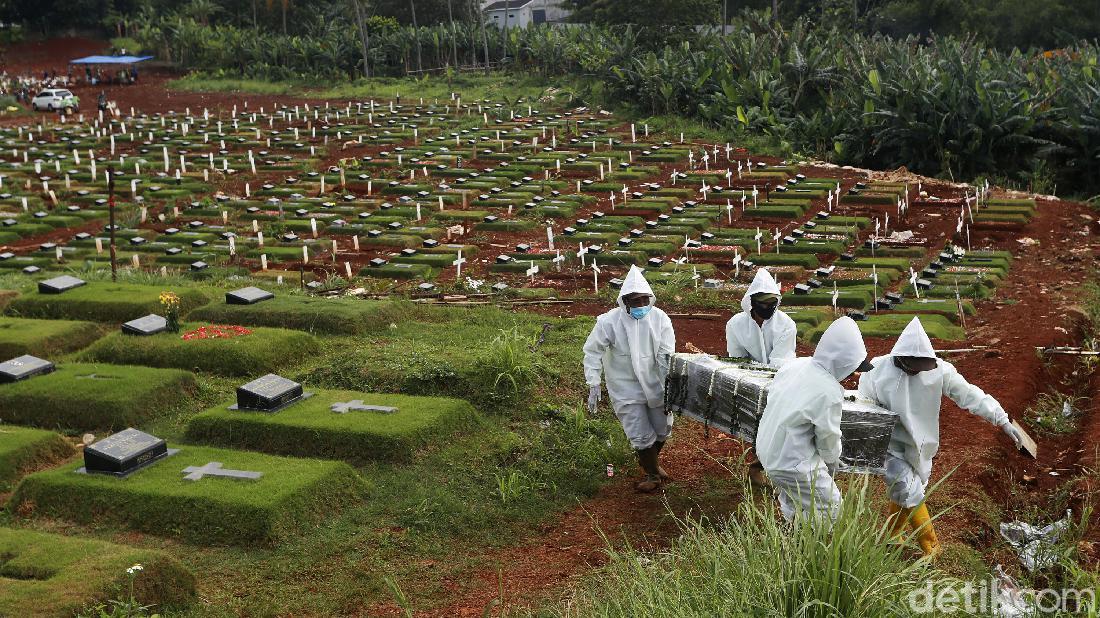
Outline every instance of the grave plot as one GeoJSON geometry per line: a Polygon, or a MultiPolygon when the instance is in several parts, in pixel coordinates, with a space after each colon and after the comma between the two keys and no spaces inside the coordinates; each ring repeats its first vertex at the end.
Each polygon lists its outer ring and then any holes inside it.
{"type": "Polygon", "coordinates": [[[176,294],[180,300],[180,312],[185,315],[191,310],[208,302],[209,298],[203,290],[196,288],[160,287],[128,283],[94,282],[85,283],[75,277],[65,276],[69,278],[57,288],[54,283],[61,278],[40,281],[37,291],[22,294],[8,304],[7,313],[14,316],[38,318],[82,320],[122,323],[160,310],[160,293],[167,291],[176,294]]]}
{"type": "Polygon", "coordinates": [[[239,304],[223,301],[216,301],[196,310],[189,315],[190,320],[203,320],[217,324],[281,327],[321,334],[360,334],[385,328],[392,323],[416,318],[426,314],[428,310],[394,301],[365,301],[354,299],[331,299],[281,293],[265,300],[239,304]]]}
{"type": "Polygon", "coordinates": [[[176,537],[191,543],[207,545],[232,544],[236,545],[269,544],[300,534],[344,506],[364,499],[365,483],[346,463],[294,458],[181,444],[167,450],[164,441],[131,428],[85,448],[85,459],[55,469],[29,475],[22,480],[10,500],[9,509],[20,516],[57,518],[82,524],[113,525],[157,535],[176,537]],[[109,472],[87,471],[88,466],[109,472]]]}
{"type": "MultiPolygon", "coordinates": [[[[157,416],[188,398],[196,386],[192,373],[178,370],[102,364],[68,363],[59,365],[44,373],[30,373],[26,378],[19,374],[14,382],[0,383],[0,418],[3,422],[76,431],[123,428],[157,416]]],[[[13,361],[0,364],[0,380],[10,371],[22,371],[32,366],[24,355],[18,367],[7,366],[13,361]]]]}
{"type": "Polygon", "coordinates": [[[0,616],[70,616],[98,603],[129,596],[132,579],[134,597],[140,604],[152,606],[157,613],[167,609],[183,609],[195,599],[195,579],[193,574],[164,551],[134,548],[98,540],[77,538],[28,530],[0,528],[0,578],[3,582],[0,598],[0,616]],[[127,572],[136,565],[141,565],[131,573],[127,572]]]}
{"type": "Polygon", "coordinates": [[[51,431],[2,424],[0,428],[0,492],[10,491],[16,481],[24,474],[35,469],[57,463],[70,456],[74,449],[62,436],[51,431]]]}
{"type": "Polygon", "coordinates": [[[366,393],[347,391],[303,389],[301,385],[274,375],[269,375],[238,387],[236,400],[224,402],[194,417],[188,424],[185,440],[279,454],[349,460],[359,462],[370,460],[410,461],[418,449],[468,427],[477,413],[469,403],[456,399],[366,393]]]}
{"type": "Polygon", "coordinates": [[[83,348],[102,336],[101,326],[90,322],[66,320],[48,320],[17,318],[0,316],[0,359],[7,359],[31,353],[47,359],[56,357],[62,354],[83,348]]]}
{"type": "Polygon", "coordinates": [[[190,369],[230,376],[245,376],[267,371],[271,372],[300,361],[316,350],[318,341],[308,333],[278,328],[255,327],[187,322],[180,325],[180,332],[157,332],[147,335],[127,333],[126,329],[108,335],[80,355],[81,361],[168,368],[190,369]]]}

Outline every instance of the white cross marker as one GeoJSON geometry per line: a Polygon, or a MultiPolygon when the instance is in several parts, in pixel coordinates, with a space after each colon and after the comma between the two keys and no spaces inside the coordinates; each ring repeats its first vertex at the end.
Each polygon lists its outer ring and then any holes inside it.
{"type": "Polygon", "coordinates": [[[593,271],[594,283],[594,290],[597,295],[599,291],[598,284],[598,277],[601,272],[601,270],[598,266],[595,260],[593,260],[591,267],[593,271]]]}
{"type": "Polygon", "coordinates": [[[461,272],[462,264],[466,263],[467,261],[462,255],[461,249],[457,255],[457,259],[451,263],[456,267],[456,280],[459,280],[461,277],[461,272]]]}

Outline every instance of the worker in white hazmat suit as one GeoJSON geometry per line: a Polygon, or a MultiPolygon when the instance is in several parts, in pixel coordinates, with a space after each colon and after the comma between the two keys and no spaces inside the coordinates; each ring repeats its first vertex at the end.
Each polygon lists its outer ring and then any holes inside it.
{"type": "Polygon", "coordinates": [[[822,336],[812,357],[800,358],[787,362],[778,371],[768,390],[768,401],[759,425],[756,441],[756,451],[775,488],[783,515],[788,521],[800,514],[822,517],[831,522],[835,519],[842,496],[833,479],[840,459],[842,438],[840,428],[844,391],[840,383],[855,372],[870,370],[865,346],[858,328],[852,318],[842,317],[832,323],[822,336]]]}
{"type": "Polygon", "coordinates": [[[778,308],[782,298],[780,288],[767,270],[760,268],[741,301],[743,311],[734,315],[726,324],[727,356],[738,358],[750,358],[756,362],[776,367],[795,358],[795,348],[797,329],[794,321],[778,308]]]}
{"type": "MultiPolygon", "coordinates": [[[[750,358],[755,362],[775,367],[795,358],[795,347],[797,335],[797,327],[793,320],[783,312],[778,310],[782,298],[780,289],[775,280],[765,268],[760,268],[741,301],[742,312],[736,314],[726,323],[727,356],[735,358],[750,358]]],[[[765,487],[770,485],[763,468],[750,449],[746,455],[749,460],[749,479],[754,485],[765,487]]]]}
{"type": "Polygon", "coordinates": [[[931,342],[918,318],[914,317],[904,330],[889,355],[876,358],[872,361],[875,369],[861,375],[858,386],[860,394],[897,413],[899,417],[891,435],[885,467],[885,479],[890,497],[889,514],[894,535],[900,537],[907,524],[917,531],[919,544],[926,555],[935,555],[940,549],[924,500],[933,460],[939,448],[939,420],[942,397],[947,396],[960,407],[1000,427],[1019,448],[1021,436],[997,401],[977,387],[968,383],[951,364],[936,357],[931,342]]]}
{"type": "Polygon", "coordinates": [[[675,349],[675,336],[671,320],[662,310],[655,307],[655,294],[639,269],[633,265],[625,279],[617,299],[618,307],[599,316],[583,348],[585,377],[589,388],[588,409],[594,413],[601,396],[601,375],[605,383],[615,413],[638,456],[645,478],[635,485],[638,490],[648,493],[659,489],[668,476],[660,466],[658,456],[672,430],[673,415],[666,412],[664,403],[666,378],[669,370],[670,358],[675,349]]]}

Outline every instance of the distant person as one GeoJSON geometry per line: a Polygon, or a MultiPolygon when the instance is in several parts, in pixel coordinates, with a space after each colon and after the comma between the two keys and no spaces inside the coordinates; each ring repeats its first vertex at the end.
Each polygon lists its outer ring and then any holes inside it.
{"type": "Polygon", "coordinates": [[[97,106],[98,110],[102,112],[106,112],[108,107],[108,103],[105,91],[101,91],[97,98],[97,106]]]}
{"type": "Polygon", "coordinates": [[[130,79],[131,83],[136,83],[138,79],[138,70],[135,65],[135,67],[131,67],[130,72],[130,79]]]}

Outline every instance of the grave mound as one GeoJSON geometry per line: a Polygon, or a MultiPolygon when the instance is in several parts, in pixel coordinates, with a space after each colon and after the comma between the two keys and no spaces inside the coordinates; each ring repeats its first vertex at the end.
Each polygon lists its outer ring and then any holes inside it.
{"type": "Polygon", "coordinates": [[[55,534],[0,527],[0,576],[4,581],[0,595],[0,616],[69,616],[79,613],[89,605],[130,594],[130,576],[126,569],[141,564],[133,579],[133,596],[141,605],[154,605],[156,611],[161,612],[166,608],[181,608],[193,601],[195,594],[195,579],[193,574],[166,553],[158,550],[134,548],[98,540],[69,537],[55,534]]]}
{"type": "Polygon", "coordinates": [[[365,494],[364,480],[346,463],[284,457],[240,451],[184,445],[168,445],[180,450],[121,479],[107,474],[79,472],[85,462],[76,461],[58,468],[29,475],[20,482],[8,506],[16,515],[54,517],[82,524],[111,525],[158,535],[177,537],[199,545],[272,543],[297,535],[341,507],[361,500],[365,494]]]}
{"type": "Polygon", "coordinates": [[[139,424],[188,398],[195,387],[194,375],[180,370],[118,365],[73,363],[60,365],[51,373],[30,377],[16,382],[0,385],[0,421],[40,427],[61,428],[77,431],[118,428],[139,424]]]}
{"type": "Polygon", "coordinates": [[[340,459],[358,462],[370,460],[410,461],[418,449],[467,427],[477,414],[470,404],[459,399],[382,394],[335,390],[318,390],[308,397],[275,412],[229,410],[233,402],[224,402],[194,417],[187,426],[186,440],[279,454],[340,459]]]}

